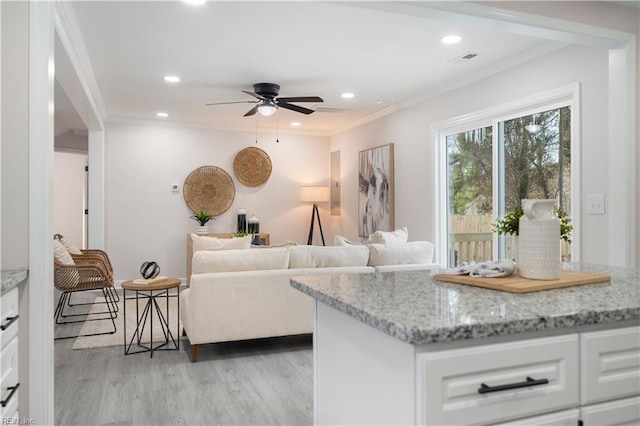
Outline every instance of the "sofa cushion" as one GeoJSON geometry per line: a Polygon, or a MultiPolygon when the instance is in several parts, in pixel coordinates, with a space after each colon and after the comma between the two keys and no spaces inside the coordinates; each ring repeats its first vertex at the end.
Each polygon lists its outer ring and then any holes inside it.
{"type": "Polygon", "coordinates": [[[408,232],[407,227],[405,227],[391,232],[379,231],[374,232],[370,237],[371,243],[378,244],[402,244],[407,243],[408,239],[408,232]]]}
{"type": "Polygon", "coordinates": [[[433,258],[434,246],[431,242],[425,241],[415,241],[404,244],[394,244],[390,245],[382,244],[372,244],[368,245],[369,251],[369,255],[368,266],[394,265],[408,264],[431,263],[433,258]]]}
{"type": "Polygon", "coordinates": [[[66,265],[74,265],[75,263],[73,259],[68,251],[62,243],[58,240],[54,239],[53,242],[53,249],[54,259],[59,262],[66,265]]]}
{"type": "Polygon", "coordinates": [[[285,248],[266,248],[261,250],[249,249],[215,250],[199,250],[194,253],[192,261],[192,274],[208,273],[213,272],[231,272],[261,270],[287,269],[289,264],[289,250],[285,248]]]}
{"type": "Polygon", "coordinates": [[[252,234],[247,235],[243,237],[221,238],[205,236],[201,236],[196,234],[191,234],[191,237],[193,245],[193,252],[201,250],[219,250],[242,249],[247,249],[251,247],[252,234]]]}
{"type": "Polygon", "coordinates": [[[354,245],[344,246],[302,246],[289,247],[290,252],[289,263],[289,269],[310,268],[340,267],[351,266],[367,266],[368,256],[369,256],[367,247],[354,245]]]}

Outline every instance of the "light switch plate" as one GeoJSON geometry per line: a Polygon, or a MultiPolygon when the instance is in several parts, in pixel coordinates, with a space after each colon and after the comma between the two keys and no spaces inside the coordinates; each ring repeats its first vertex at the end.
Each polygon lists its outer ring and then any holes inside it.
{"type": "Polygon", "coordinates": [[[178,184],[174,184],[176,183],[172,184],[171,185],[171,192],[175,194],[179,193],[179,188],[178,184]]]}
{"type": "Polygon", "coordinates": [[[592,215],[605,215],[605,194],[591,194],[587,196],[587,214],[592,215]]]}

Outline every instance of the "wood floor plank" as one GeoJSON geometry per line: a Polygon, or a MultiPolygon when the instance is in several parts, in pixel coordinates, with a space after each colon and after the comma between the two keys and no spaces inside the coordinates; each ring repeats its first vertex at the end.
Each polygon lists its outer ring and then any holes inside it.
{"type": "MultiPolygon", "coordinates": [[[[203,345],[200,352],[200,361],[195,363],[190,362],[191,348],[189,344],[182,344],[179,351],[156,352],[151,360],[148,353],[124,356],[122,346],[80,350],[72,350],[73,339],[55,341],[55,388],[56,424],[65,425],[266,425],[274,424],[303,425],[312,423],[313,397],[312,340],[310,336],[293,336],[282,338],[203,345]]],[[[56,326],[56,333],[77,331],[70,328],[60,331],[56,326]]]]}

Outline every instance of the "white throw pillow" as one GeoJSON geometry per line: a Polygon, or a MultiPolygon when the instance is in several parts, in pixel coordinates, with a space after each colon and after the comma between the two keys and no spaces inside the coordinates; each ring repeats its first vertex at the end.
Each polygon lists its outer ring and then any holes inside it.
{"type": "Polygon", "coordinates": [[[335,236],[334,239],[334,246],[344,246],[353,245],[354,243],[342,236],[335,236]]]}
{"type": "Polygon", "coordinates": [[[252,235],[250,234],[243,237],[223,238],[204,236],[200,236],[196,234],[191,234],[191,237],[193,245],[193,252],[204,250],[220,250],[243,249],[249,249],[251,246],[252,235]]]}
{"type": "Polygon", "coordinates": [[[368,250],[366,246],[360,245],[352,245],[348,246],[298,246],[290,248],[289,269],[310,268],[335,267],[358,266],[366,266],[368,259],[368,250]]]}
{"type": "Polygon", "coordinates": [[[62,243],[58,240],[54,238],[53,243],[54,259],[63,264],[70,265],[74,265],[75,263],[73,259],[68,251],[62,243]]]}
{"type": "Polygon", "coordinates": [[[404,244],[394,244],[390,245],[384,244],[371,244],[368,246],[369,250],[369,255],[368,266],[398,265],[405,264],[411,264],[432,263],[434,251],[434,246],[431,242],[425,241],[415,241],[404,244]]]}
{"type": "Polygon", "coordinates": [[[73,243],[68,240],[64,237],[60,237],[60,241],[69,253],[74,254],[82,254],[81,250],[73,243]]]}
{"type": "Polygon", "coordinates": [[[210,250],[206,250],[196,251],[193,256],[192,263],[192,274],[220,272],[233,272],[261,270],[287,269],[289,262],[289,250],[286,248],[266,248],[259,250],[252,249],[210,250]]]}
{"type": "Polygon", "coordinates": [[[374,232],[370,237],[371,243],[378,244],[402,244],[407,243],[408,239],[408,232],[407,227],[405,227],[391,232],[379,231],[374,232]]]}

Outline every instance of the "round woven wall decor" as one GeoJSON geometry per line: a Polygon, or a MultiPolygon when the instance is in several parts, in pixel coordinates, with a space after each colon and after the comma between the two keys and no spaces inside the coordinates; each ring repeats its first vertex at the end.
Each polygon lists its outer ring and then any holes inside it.
{"type": "Polygon", "coordinates": [[[227,172],[220,168],[215,166],[202,166],[192,171],[186,179],[183,188],[183,195],[186,203],[191,210],[196,213],[204,211],[211,215],[216,216],[222,214],[230,208],[235,197],[235,187],[232,178],[227,172]]]}
{"type": "Polygon", "coordinates": [[[272,171],[272,164],[270,158],[266,152],[259,148],[255,147],[249,147],[240,151],[235,157],[233,165],[234,173],[237,179],[246,186],[253,187],[259,186],[267,181],[272,171]]]}

